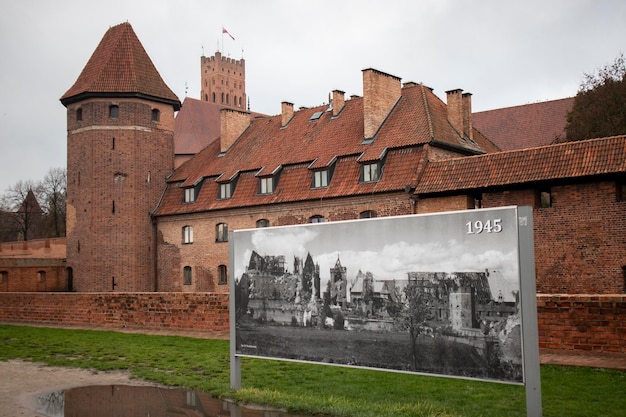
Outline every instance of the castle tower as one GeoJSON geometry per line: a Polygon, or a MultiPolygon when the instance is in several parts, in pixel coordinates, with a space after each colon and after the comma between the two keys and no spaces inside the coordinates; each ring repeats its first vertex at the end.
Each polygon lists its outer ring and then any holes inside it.
{"type": "Polygon", "coordinates": [[[223,57],[220,52],[216,52],[214,56],[210,57],[201,56],[201,100],[241,109],[246,110],[245,67],[245,59],[237,60],[223,57]]]}
{"type": "Polygon", "coordinates": [[[109,28],[74,84],[60,99],[67,110],[67,252],[68,275],[72,276],[75,289],[79,291],[156,291],[155,236],[150,214],[156,207],[165,187],[165,179],[173,170],[174,153],[173,140],[174,112],[180,109],[180,101],[164,82],[129,24],[124,23],[109,28]]]}

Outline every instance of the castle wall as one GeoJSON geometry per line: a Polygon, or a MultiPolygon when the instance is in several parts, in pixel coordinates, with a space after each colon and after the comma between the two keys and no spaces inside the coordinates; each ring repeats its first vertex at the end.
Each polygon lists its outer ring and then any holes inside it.
{"type": "MultiPolygon", "coordinates": [[[[198,292],[191,293],[0,293],[0,322],[15,324],[56,325],[85,327],[115,330],[138,328],[144,330],[184,330],[212,332],[225,336],[229,330],[229,303],[227,294],[198,292]]],[[[574,353],[626,354],[626,295],[541,295],[537,296],[539,343],[541,351],[565,350],[574,353]]]]}
{"type": "MultiPolygon", "coordinates": [[[[552,185],[551,187],[514,189],[482,193],[482,207],[487,208],[516,205],[530,205],[533,209],[537,292],[551,294],[614,294],[623,293],[626,287],[626,215],[626,201],[617,201],[615,181],[598,181],[585,183],[552,185]],[[551,196],[551,207],[541,207],[537,192],[549,189],[551,196]]],[[[418,213],[428,213],[462,209],[463,201],[473,202],[474,196],[462,195],[444,197],[419,198],[418,213]]]]}
{"type": "Polygon", "coordinates": [[[106,329],[140,328],[146,330],[155,329],[190,330],[219,332],[229,332],[229,303],[227,295],[214,293],[112,293],[17,293],[0,293],[0,322],[11,323],[81,326],[106,329]]]}
{"type": "Polygon", "coordinates": [[[65,257],[66,253],[66,238],[53,238],[25,241],[0,243],[0,292],[64,291],[68,289],[65,257]]]}

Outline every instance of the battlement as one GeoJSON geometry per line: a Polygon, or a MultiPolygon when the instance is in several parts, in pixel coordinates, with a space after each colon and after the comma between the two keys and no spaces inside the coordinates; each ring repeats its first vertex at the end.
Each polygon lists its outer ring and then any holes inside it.
{"type": "Polygon", "coordinates": [[[204,65],[212,63],[225,65],[235,67],[241,67],[242,71],[245,67],[245,61],[243,58],[238,60],[228,57],[224,57],[220,52],[216,52],[215,55],[209,57],[203,56],[201,58],[201,63],[204,65]]]}

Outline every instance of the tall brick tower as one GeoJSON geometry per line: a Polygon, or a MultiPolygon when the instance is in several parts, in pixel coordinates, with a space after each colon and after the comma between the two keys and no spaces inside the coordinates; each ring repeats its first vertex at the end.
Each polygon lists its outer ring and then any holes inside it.
{"type": "Polygon", "coordinates": [[[220,52],[216,52],[214,56],[210,57],[201,56],[201,100],[242,109],[246,110],[247,106],[246,102],[245,77],[245,59],[237,60],[222,56],[220,52]]]}
{"type": "Polygon", "coordinates": [[[67,261],[74,288],[78,291],[156,291],[155,238],[151,216],[164,190],[166,177],[173,171],[174,150],[173,139],[174,112],[180,109],[180,101],[164,82],[137,37],[130,24],[123,23],[108,30],[74,84],[60,99],[67,110],[67,261]]]}

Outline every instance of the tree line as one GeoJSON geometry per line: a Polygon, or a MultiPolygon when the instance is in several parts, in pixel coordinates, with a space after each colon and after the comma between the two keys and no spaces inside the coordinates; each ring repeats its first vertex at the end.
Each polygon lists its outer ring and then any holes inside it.
{"type": "Polygon", "coordinates": [[[6,190],[0,197],[0,241],[24,241],[33,239],[61,237],[65,236],[66,230],[66,180],[67,174],[65,168],[51,168],[41,181],[20,180],[6,190]]]}

